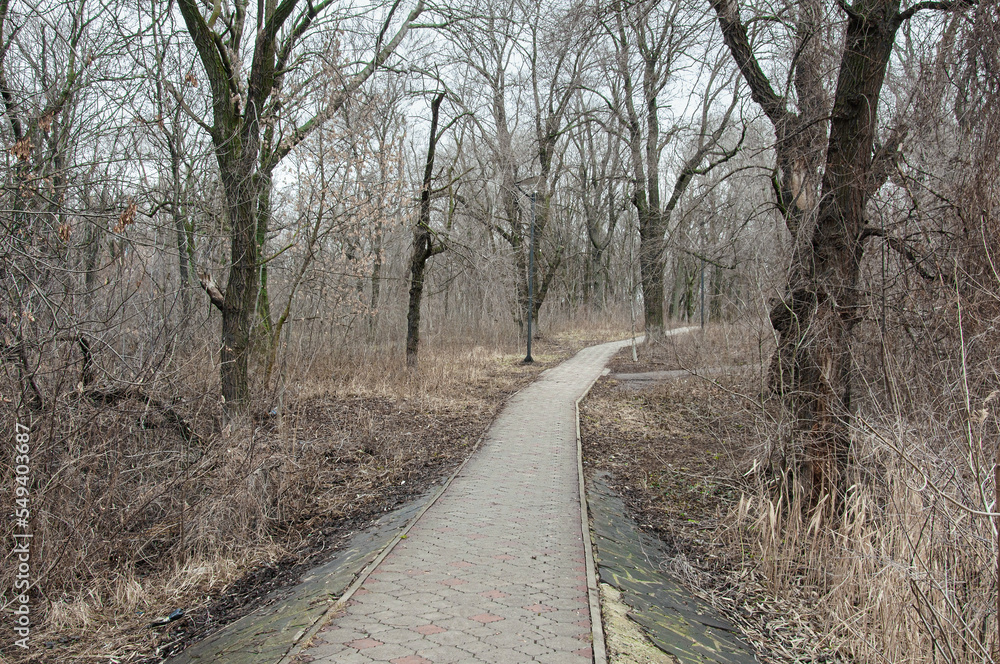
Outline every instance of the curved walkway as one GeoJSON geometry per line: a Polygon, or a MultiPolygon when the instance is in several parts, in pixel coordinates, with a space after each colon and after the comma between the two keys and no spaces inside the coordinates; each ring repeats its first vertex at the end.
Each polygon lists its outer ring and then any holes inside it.
{"type": "Polygon", "coordinates": [[[480,451],[471,459],[440,498],[422,516],[358,589],[341,613],[333,617],[292,660],[343,664],[387,662],[398,664],[491,662],[583,664],[592,661],[590,615],[585,550],[581,525],[575,403],[599,375],[607,361],[630,340],[589,347],[553,369],[513,398],[491,427],[480,451]]]}

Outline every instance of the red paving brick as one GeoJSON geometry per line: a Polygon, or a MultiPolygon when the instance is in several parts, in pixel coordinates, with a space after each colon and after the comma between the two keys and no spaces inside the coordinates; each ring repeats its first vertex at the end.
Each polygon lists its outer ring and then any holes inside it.
{"type": "Polygon", "coordinates": [[[413,630],[423,635],[427,635],[441,633],[447,631],[445,629],[433,624],[430,624],[412,628],[413,630]]]}
{"type": "Polygon", "coordinates": [[[526,606],[522,608],[535,613],[542,613],[546,612],[555,611],[556,609],[552,607],[539,604],[532,605],[526,606]]]}
{"type": "Polygon", "coordinates": [[[507,594],[501,591],[497,590],[492,590],[486,592],[480,593],[481,596],[486,597],[492,599],[497,599],[509,596],[507,594]]]}
{"type": "Polygon", "coordinates": [[[503,617],[487,613],[477,615],[469,617],[472,620],[486,624],[489,623],[499,621],[505,619],[503,617]]]}

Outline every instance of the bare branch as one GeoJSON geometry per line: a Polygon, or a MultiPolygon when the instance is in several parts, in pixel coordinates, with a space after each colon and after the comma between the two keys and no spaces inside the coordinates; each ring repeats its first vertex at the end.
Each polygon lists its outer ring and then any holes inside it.
{"type": "Polygon", "coordinates": [[[880,237],[885,241],[886,245],[905,258],[922,278],[928,281],[938,281],[950,284],[954,283],[953,277],[942,273],[933,273],[926,269],[923,264],[924,258],[920,256],[904,241],[890,235],[879,227],[866,226],[862,231],[857,242],[861,243],[869,237],[880,237]]]}
{"type": "Polygon", "coordinates": [[[897,16],[895,22],[899,24],[913,17],[917,12],[926,10],[945,11],[951,11],[957,9],[963,9],[978,5],[978,0],[924,0],[900,12],[897,16]]]}
{"type": "Polygon", "coordinates": [[[225,308],[225,298],[223,294],[218,288],[209,272],[203,271],[199,276],[199,280],[202,287],[208,295],[212,304],[222,312],[225,308]]]}

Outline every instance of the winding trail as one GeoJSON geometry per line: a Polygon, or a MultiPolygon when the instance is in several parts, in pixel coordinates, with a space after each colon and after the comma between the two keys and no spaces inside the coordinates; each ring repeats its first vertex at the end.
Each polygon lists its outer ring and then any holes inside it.
{"type": "Polygon", "coordinates": [[[499,663],[582,664],[593,661],[591,612],[588,591],[588,570],[581,520],[575,405],[616,351],[632,342],[622,341],[587,348],[551,370],[513,398],[490,428],[482,446],[445,491],[370,574],[344,607],[316,632],[310,643],[287,660],[345,664],[384,662],[398,664],[495,662],[499,663]]]}

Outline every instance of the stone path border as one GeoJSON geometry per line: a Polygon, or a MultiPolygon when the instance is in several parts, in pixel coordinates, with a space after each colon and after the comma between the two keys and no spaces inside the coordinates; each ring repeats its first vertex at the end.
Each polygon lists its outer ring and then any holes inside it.
{"type": "Polygon", "coordinates": [[[587,495],[593,522],[593,530],[601,584],[608,584],[622,593],[622,599],[629,608],[629,617],[642,627],[647,637],[661,650],[671,655],[683,664],[759,664],[751,647],[740,635],[739,630],[708,603],[696,597],[685,587],[669,575],[661,571],[661,565],[669,556],[660,540],[640,530],[630,517],[620,497],[606,485],[606,473],[593,473],[587,479],[587,495]]]}
{"type": "MultiPolygon", "coordinates": [[[[581,507],[581,528],[584,535],[584,540],[587,570],[587,581],[592,630],[593,650],[593,664],[607,664],[608,660],[601,608],[601,597],[596,562],[593,550],[593,534],[590,522],[590,515],[584,477],[582,443],[580,427],[580,406],[600,377],[609,374],[610,370],[606,369],[594,378],[583,393],[575,400],[575,410],[578,476],[581,507]]],[[[666,335],[671,336],[692,331],[696,327],[685,327],[668,331],[666,335]]],[[[623,347],[642,343],[646,337],[642,335],[623,343],[623,347]]]]}
{"type": "MultiPolygon", "coordinates": [[[[591,619],[593,647],[593,664],[607,664],[607,652],[603,624],[599,583],[596,571],[596,563],[593,551],[593,538],[591,532],[589,513],[583,466],[582,441],[580,427],[580,404],[587,396],[599,377],[598,376],[576,401],[575,410],[579,491],[581,506],[581,529],[584,534],[584,542],[587,571],[587,581],[589,604],[591,619]]],[[[606,368],[603,374],[607,374],[606,368]]]]}

